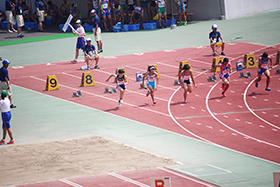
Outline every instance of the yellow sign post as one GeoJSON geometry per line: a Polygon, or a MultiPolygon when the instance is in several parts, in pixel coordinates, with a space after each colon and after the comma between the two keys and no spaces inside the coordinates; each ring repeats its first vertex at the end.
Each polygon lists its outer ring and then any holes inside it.
{"type": "Polygon", "coordinates": [[[258,66],[256,62],[254,54],[245,54],[244,56],[243,63],[243,67],[247,68],[245,69],[252,68],[257,68],[258,66]]]}
{"type": "Polygon", "coordinates": [[[127,81],[128,83],[129,81],[129,77],[128,79],[127,73],[125,69],[125,68],[117,68],[116,71],[116,75],[120,74],[117,72],[121,69],[123,70],[125,75],[126,75],[127,81]]]}
{"type": "Polygon", "coordinates": [[[190,67],[190,69],[192,69],[190,63],[187,61],[181,61],[179,67],[178,75],[179,77],[181,70],[182,72],[183,67],[188,64],[190,67]]]}
{"type": "Polygon", "coordinates": [[[92,76],[92,73],[90,72],[84,72],[82,75],[81,87],[94,86],[95,86],[95,84],[94,80],[92,76]]]}
{"type": "Polygon", "coordinates": [[[211,72],[220,72],[221,71],[220,67],[216,67],[218,68],[214,67],[218,64],[223,62],[223,57],[215,57],[214,59],[213,57],[212,63],[211,72]]]}
{"type": "Polygon", "coordinates": [[[58,90],[60,89],[57,79],[55,75],[51,75],[47,77],[46,90],[47,91],[58,90]]]}

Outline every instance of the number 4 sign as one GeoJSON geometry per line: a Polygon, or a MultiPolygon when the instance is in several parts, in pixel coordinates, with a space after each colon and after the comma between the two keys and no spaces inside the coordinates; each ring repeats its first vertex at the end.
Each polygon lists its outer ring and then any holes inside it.
{"type": "Polygon", "coordinates": [[[258,66],[256,62],[254,54],[245,54],[244,57],[243,63],[244,67],[248,69],[249,68],[257,68],[258,66]]]}
{"type": "Polygon", "coordinates": [[[49,91],[54,90],[58,90],[60,89],[57,79],[55,75],[52,75],[47,77],[46,90],[49,91]]]}

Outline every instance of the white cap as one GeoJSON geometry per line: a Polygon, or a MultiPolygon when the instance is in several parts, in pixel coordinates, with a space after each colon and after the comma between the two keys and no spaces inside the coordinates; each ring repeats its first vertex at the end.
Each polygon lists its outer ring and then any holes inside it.
{"type": "Polygon", "coordinates": [[[96,13],[95,9],[92,9],[90,13],[92,13],[90,14],[96,13]]]}
{"type": "Polygon", "coordinates": [[[86,41],[86,42],[91,41],[91,38],[87,38],[86,41]]]}
{"type": "Polygon", "coordinates": [[[217,25],[215,24],[213,24],[212,27],[212,29],[217,29],[217,25]]]}

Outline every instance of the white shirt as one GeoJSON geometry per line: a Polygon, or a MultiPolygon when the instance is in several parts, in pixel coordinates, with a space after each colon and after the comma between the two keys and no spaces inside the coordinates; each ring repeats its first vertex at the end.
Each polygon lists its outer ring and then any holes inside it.
{"type": "Polygon", "coordinates": [[[10,101],[7,97],[3,100],[0,100],[0,104],[1,112],[2,113],[10,111],[10,101]]]}
{"type": "MultiPolygon", "coordinates": [[[[76,30],[77,33],[80,34],[84,34],[85,32],[84,28],[81,26],[82,27],[78,27],[76,30]]],[[[78,37],[82,37],[81,38],[85,36],[82,36],[78,35],[78,37]]]]}

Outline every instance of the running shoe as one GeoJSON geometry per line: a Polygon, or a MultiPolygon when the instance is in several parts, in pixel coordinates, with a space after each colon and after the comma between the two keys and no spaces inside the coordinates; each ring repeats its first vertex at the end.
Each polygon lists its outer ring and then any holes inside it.
{"type": "Polygon", "coordinates": [[[187,101],[187,100],[185,100],[184,102],[186,105],[187,101]]]}
{"type": "Polygon", "coordinates": [[[255,87],[257,87],[258,89],[258,84],[255,80],[255,87]]]}
{"type": "Polygon", "coordinates": [[[77,60],[75,59],[70,62],[72,63],[77,63],[77,60]]]}
{"type": "Polygon", "coordinates": [[[13,29],[12,28],[12,32],[17,32],[17,30],[13,29]]]}
{"type": "Polygon", "coordinates": [[[25,36],[21,34],[20,34],[16,37],[19,38],[23,38],[25,36]]]}
{"type": "Polygon", "coordinates": [[[154,99],[153,104],[156,104],[156,101],[154,99]]]}
{"type": "Polygon", "coordinates": [[[99,69],[101,68],[97,65],[95,65],[94,69],[99,69]]]}
{"type": "Polygon", "coordinates": [[[90,70],[90,66],[87,66],[87,70],[90,70]]]}
{"type": "Polygon", "coordinates": [[[5,144],[6,141],[3,139],[1,139],[0,144],[5,144]]]}
{"type": "Polygon", "coordinates": [[[216,56],[216,53],[214,51],[213,56],[216,56]]]}
{"type": "Polygon", "coordinates": [[[146,97],[148,97],[150,93],[150,91],[148,91],[146,95],[146,97]]]}
{"type": "Polygon", "coordinates": [[[9,140],[11,141],[7,142],[7,144],[14,144],[16,142],[13,140],[9,140]]]}
{"type": "Polygon", "coordinates": [[[265,90],[266,91],[270,91],[270,88],[266,87],[265,90]]]}
{"type": "Polygon", "coordinates": [[[118,106],[120,107],[122,102],[121,98],[118,102],[118,106]]]}
{"type": "Polygon", "coordinates": [[[185,27],[187,24],[187,20],[184,24],[185,27]]]}
{"type": "Polygon", "coordinates": [[[98,51],[98,54],[103,52],[102,48],[101,50],[98,51]]]}
{"type": "Polygon", "coordinates": [[[225,54],[222,50],[221,55],[225,55],[225,54]]]}
{"type": "Polygon", "coordinates": [[[7,33],[13,33],[13,31],[9,30],[7,30],[7,33]]]}
{"type": "Polygon", "coordinates": [[[222,96],[225,97],[226,97],[225,93],[223,92],[222,91],[222,96]]]}

